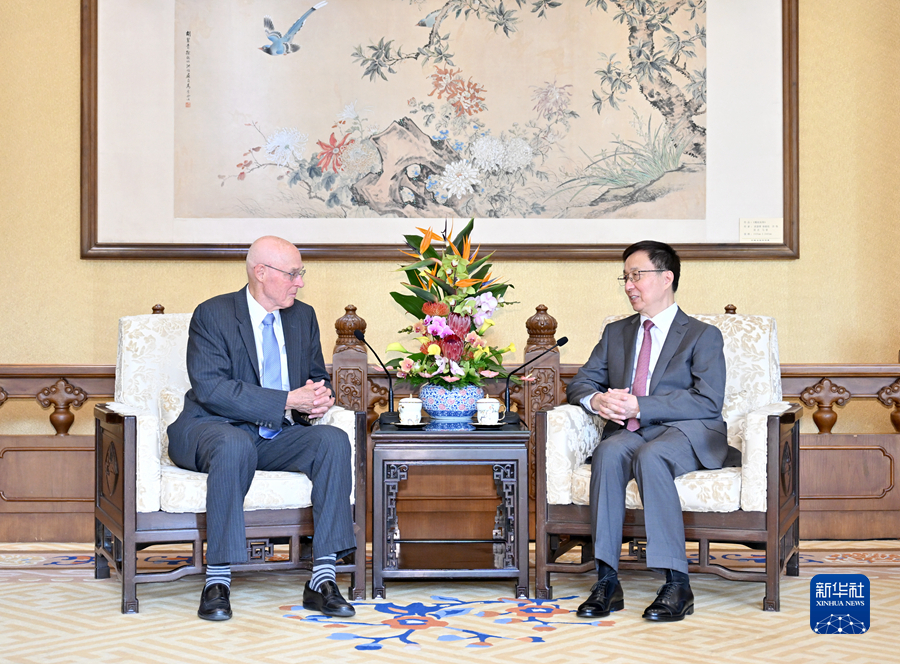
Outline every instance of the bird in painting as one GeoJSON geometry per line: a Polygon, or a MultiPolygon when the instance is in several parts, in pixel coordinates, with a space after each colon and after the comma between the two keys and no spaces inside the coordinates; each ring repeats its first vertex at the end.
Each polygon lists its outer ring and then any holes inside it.
{"type": "Polygon", "coordinates": [[[323,0],[312,7],[303,14],[290,28],[283,36],[281,32],[275,30],[272,19],[268,16],[264,16],[264,27],[267,37],[273,43],[261,47],[258,49],[270,55],[287,55],[300,49],[299,45],[292,43],[292,41],[310,15],[315,11],[325,6],[327,2],[323,0]]]}
{"type": "Polygon", "coordinates": [[[419,21],[416,25],[422,27],[432,28],[435,22],[437,17],[443,9],[440,8],[431,12],[425,17],[419,21]]]}

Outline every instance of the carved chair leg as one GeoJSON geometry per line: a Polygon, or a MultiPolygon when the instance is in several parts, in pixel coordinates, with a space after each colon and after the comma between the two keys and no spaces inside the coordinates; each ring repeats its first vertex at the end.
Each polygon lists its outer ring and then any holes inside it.
{"type": "Polygon", "coordinates": [[[790,543],[791,547],[798,547],[798,550],[789,559],[786,566],[786,575],[794,577],[799,576],[800,567],[799,550],[799,520],[794,522],[791,528],[791,539],[790,543]]]}
{"type": "Polygon", "coordinates": [[[110,573],[109,562],[105,555],[101,552],[104,548],[104,535],[105,528],[99,520],[95,519],[95,540],[94,563],[94,579],[106,579],[110,578],[110,573]]]}
{"type": "Polygon", "coordinates": [[[781,543],[776,532],[774,535],[770,533],[769,538],[769,544],[766,549],[765,553],[766,557],[766,593],[764,598],[763,607],[764,611],[780,611],[780,586],[781,564],[782,557],[781,553],[781,543]]]}
{"type": "Polygon", "coordinates": [[[539,532],[536,534],[535,553],[535,598],[549,600],[553,598],[552,587],[550,584],[550,574],[546,567],[548,561],[550,556],[550,550],[549,536],[544,533],[539,532]]]}
{"type": "Polygon", "coordinates": [[[136,548],[133,542],[126,541],[124,547],[123,556],[121,564],[122,574],[121,573],[122,585],[122,605],[121,612],[124,614],[139,613],[139,604],[136,594],[136,589],[137,585],[135,580],[137,563],[136,548]]]}

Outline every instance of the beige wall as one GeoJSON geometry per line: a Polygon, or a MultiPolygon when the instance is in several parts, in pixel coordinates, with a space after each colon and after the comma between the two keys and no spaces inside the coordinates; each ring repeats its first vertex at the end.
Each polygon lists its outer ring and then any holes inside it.
{"type": "MultiPolygon", "coordinates": [[[[800,115],[801,259],[792,261],[686,263],[678,300],[687,312],[715,312],[732,302],[743,312],[771,314],[778,319],[783,363],[896,363],[900,346],[900,228],[896,219],[900,210],[897,111],[900,107],[895,50],[900,38],[900,8],[891,0],[869,3],[865,12],[841,0],[800,0],[800,115]]],[[[151,305],[162,302],[169,312],[187,312],[206,297],[242,286],[245,278],[239,262],[165,262],[83,261],[79,259],[80,3],[70,0],[5,0],[0,30],[0,144],[5,148],[0,165],[0,312],[0,363],[114,364],[116,320],[123,315],[149,312],[151,305]]],[[[550,262],[499,262],[496,271],[515,284],[514,298],[522,303],[504,311],[494,334],[495,343],[525,342],[524,320],[543,302],[572,342],[562,351],[562,362],[578,363],[587,359],[601,316],[628,308],[614,280],[619,263],[550,262]]],[[[310,276],[301,298],[316,307],[326,340],[325,357],[331,357],[330,325],[350,302],[368,322],[370,342],[382,349],[407,322],[387,294],[400,283],[394,264],[306,261],[310,276]]],[[[888,430],[886,411],[878,405],[841,420],[841,431],[855,420],[861,430],[888,430]]],[[[30,429],[26,405],[7,403],[0,412],[0,431],[30,429]]],[[[79,413],[79,430],[86,430],[89,408],[79,413]]]]}

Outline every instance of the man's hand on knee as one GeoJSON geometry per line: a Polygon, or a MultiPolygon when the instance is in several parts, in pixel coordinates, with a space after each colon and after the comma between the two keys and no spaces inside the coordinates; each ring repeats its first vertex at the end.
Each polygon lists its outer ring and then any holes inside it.
{"type": "Polygon", "coordinates": [[[307,414],[312,418],[318,418],[325,414],[335,401],[330,389],[324,384],[324,380],[316,382],[308,379],[305,385],[289,392],[285,408],[299,411],[307,414]]]}
{"type": "Polygon", "coordinates": [[[610,389],[603,393],[595,393],[590,401],[592,409],[604,418],[622,425],[628,419],[636,416],[639,411],[637,399],[627,387],[623,389],[610,389]]]}

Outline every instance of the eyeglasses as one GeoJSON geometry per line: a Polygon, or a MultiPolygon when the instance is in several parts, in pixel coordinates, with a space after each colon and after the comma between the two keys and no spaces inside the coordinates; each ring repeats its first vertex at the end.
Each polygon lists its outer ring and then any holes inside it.
{"type": "Polygon", "coordinates": [[[267,264],[261,264],[264,266],[282,273],[288,275],[291,281],[304,277],[306,273],[306,269],[302,268],[298,270],[290,271],[286,271],[267,264]]]}
{"type": "Polygon", "coordinates": [[[668,270],[656,269],[654,270],[636,270],[619,277],[617,279],[623,287],[629,280],[633,283],[637,283],[641,278],[643,273],[658,273],[665,272],[668,270]]]}

